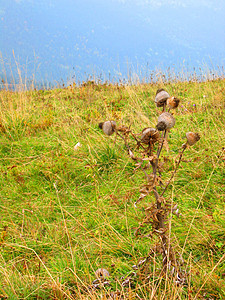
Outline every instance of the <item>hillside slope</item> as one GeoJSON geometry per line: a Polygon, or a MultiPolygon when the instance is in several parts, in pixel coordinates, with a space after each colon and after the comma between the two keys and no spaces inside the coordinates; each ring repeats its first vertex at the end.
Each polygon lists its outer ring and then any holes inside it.
{"type": "Polygon", "coordinates": [[[0,295],[4,299],[100,299],[100,294],[107,294],[104,290],[90,293],[86,287],[95,279],[94,270],[103,267],[110,271],[111,290],[119,290],[128,295],[126,299],[222,299],[225,295],[224,285],[225,267],[224,257],[225,237],[224,201],[225,191],[224,185],[225,139],[225,80],[220,79],[215,81],[144,84],[130,86],[87,83],[79,87],[73,86],[62,89],[16,92],[0,91],[0,171],[0,202],[1,208],[0,243],[1,250],[0,261],[0,295]],[[119,138],[105,136],[98,127],[99,121],[114,120],[119,124],[130,125],[134,133],[140,133],[147,126],[155,127],[160,110],[156,108],[153,100],[156,90],[161,87],[181,99],[181,103],[174,115],[176,119],[176,125],[169,135],[170,152],[163,149],[163,179],[167,180],[172,173],[177,156],[187,131],[199,132],[201,139],[194,147],[187,149],[179,169],[171,186],[167,191],[165,197],[171,197],[179,206],[180,218],[174,216],[171,222],[171,238],[183,254],[185,262],[184,267],[188,273],[187,284],[180,288],[168,280],[164,282],[156,277],[159,266],[155,261],[155,277],[151,277],[148,283],[142,281],[141,273],[133,289],[122,288],[118,282],[121,276],[125,275],[140,258],[147,256],[155,240],[146,236],[149,230],[148,225],[143,231],[142,235],[135,237],[134,232],[144,217],[144,209],[149,202],[154,201],[153,197],[149,196],[135,208],[133,204],[139,196],[139,190],[144,181],[143,175],[136,168],[135,164],[127,155],[125,147],[119,138]]]}

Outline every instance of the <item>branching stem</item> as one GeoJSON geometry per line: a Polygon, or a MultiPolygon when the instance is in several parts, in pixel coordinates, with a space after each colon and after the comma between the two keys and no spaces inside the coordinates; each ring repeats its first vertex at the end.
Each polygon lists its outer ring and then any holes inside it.
{"type": "Polygon", "coordinates": [[[119,137],[123,139],[124,142],[126,147],[127,147],[128,152],[129,154],[130,148],[125,138],[119,133],[118,132],[117,130],[116,133],[119,137]]]}
{"type": "MultiPolygon", "coordinates": [[[[168,182],[160,195],[156,187],[157,176],[157,172],[160,154],[161,154],[164,142],[167,134],[167,130],[163,130],[161,137],[161,143],[159,143],[156,156],[151,162],[152,167],[153,171],[152,173],[153,177],[153,191],[156,201],[157,213],[157,217],[158,221],[155,225],[155,229],[159,234],[161,241],[161,245],[163,260],[163,264],[162,273],[165,273],[168,267],[168,263],[170,262],[170,254],[172,250],[170,245],[168,239],[166,232],[166,224],[164,208],[162,205],[162,198],[164,194],[176,173],[182,158],[184,152],[187,147],[186,143],[183,146],[183,148],[179,155],[179,159],[173,172],[168,182]]],[[[136,161],[139,159],[130,155],[132,152],[126,138],[126,136],[122,136],[117,130],[116,133],[123,140],[128,151],[129,156],[136,161]]],[[[136,141],[138,146],[140,146],[146,151],[144,147],[132,132],[130,130],[131,135],[136,141]]],[[[144,152],[147,156],[151,156],[152,150],[150,143],[149,144],[148,152],[144,152]]],[[[149,178],[147,172],[140,166],[141,170],[145,173],[146,178],[149,178]]]]}
{"type": "Polygon", "coordinates": [[[185,145],[184,143],[183,149],[180,154],[178,163],[177,164],[174,170],[174,171],[171,176],[167,184],[162,192],[160,197],[162,197],[167,189],[169,185],[171,182],[171,181],[176,173],[182,158],[184,152],[187,147],[186,143],[185,145]]]}

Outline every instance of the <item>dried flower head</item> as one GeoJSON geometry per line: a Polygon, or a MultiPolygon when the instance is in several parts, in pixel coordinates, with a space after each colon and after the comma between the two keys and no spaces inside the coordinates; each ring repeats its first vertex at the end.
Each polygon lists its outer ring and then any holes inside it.
{"type": "Polygon", "coordinates": [[[169,97],[167,100],[167,105],[170,109],[174,109],[178,107],[180,100],[178,98],[174,97],[169,97]]]}
{"type": "Polygon", "coordinates": [[[154,128],[146,128],[142,130],[141,137],[141,142],[145,144],[147,144],[152,143],[152,144],[156,143],[159,139],[159,132],[154,128]]]}
{"type": "Polygon", "coordinates": [[[167,99],[171,96],[163,89],[158,89],[156,93],[155,100],[155,102],[157,107],[161,107],[165,105],[163,104],[166,104],[167,99]]]}
{"type": "Polygon", "coordinates": [[[171,113],[167,112],[163,112],[158,118],[158,122],[156,126],[157,130],[161,131],[165,130],[170,129],[173,127],[174,127],[175,123],[175,119],[171,113]]]}
{"type": "Polygon", "coordinates": [[[116,126],[116,122],[114,121],[107,121],[99,123],[99,128],[103,130],[104,133],[110,136],[111,135],[115,132],[116,126]]]}
{"type": "Polygon", "coordinates": [[[195,144],[200,138],[200,135],[198,133],[188,132],[186,133],[187,143],[187,144],[191,146],[195,144]]]}

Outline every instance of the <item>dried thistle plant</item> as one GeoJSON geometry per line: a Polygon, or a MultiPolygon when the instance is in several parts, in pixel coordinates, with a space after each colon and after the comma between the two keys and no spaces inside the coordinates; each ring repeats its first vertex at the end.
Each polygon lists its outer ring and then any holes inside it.
{"type": "MultiPolygon", "coordinates": [[[[136,162],[136,169],[140,169],[144,174],[146,179],[146,183],[140,187],[140,196],[134,204],[135,206],[145,198],[150,195],[154,195],[155,201],[150,203],[145,210],[145,217],[136,230],[135,235],[140,234],[141,229],[149,223],[151,230],[148,236],[150,237],[154,234],[158,236],[160,242],[155,248],[162,256],[162,262],[161,275],[168,273],[174,277],[177,284],[183,284],[185,280],[185,276],[181,269],[183,261],[173,248],[168,236],[168,221],[173,215],[180,216],[178,205],[171,202],[169,198],[165,200],[164,195],[167,189],[175,175],[182,159],[185,150],[189,146],[193,146],[200,138],[198,133],[186,132],[187,141],[182,145],[178,160],[169,180],[164,184],[161,177],[160,158],[164,143],[166,147],[168,132],[175,126],[176,120],[170,110],[178,107],[180,100],[175,97],[169,95],[164,89],[160,89],[156,93],[154,101],[157,107],[163,107],[163,111],[159,116],[156,128],[144,128],[140,134],[135,134],[129,126],[117,126],[115,121],[107,121],[98,125],[108,136],[114,133],[124,141],[129,157],[136,162]],[[136,143],[136,147],[131,148],[130,144],[131,138],[136,143]]],[[[143,268],[142,264],[137,264],[137,269],[143,268]]],[[[126,277],[132,282],[132,274],[126,277]]],[[[146,263],[150,261],[150,256],[144,260],[146,263]]],[[[128,279],[122,283],[126,285],[128,279]]]]}

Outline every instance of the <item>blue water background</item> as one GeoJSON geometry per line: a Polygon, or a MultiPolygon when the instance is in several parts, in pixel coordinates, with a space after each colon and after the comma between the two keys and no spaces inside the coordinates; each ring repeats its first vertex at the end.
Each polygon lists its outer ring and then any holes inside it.
{"type": "Polygon", "coordinates": [[[176,76],[201,71],[205,74],[215,69],[222,73],[225,60],[225,1],[195,0],[172,1],[136,0],[98,0],[94,1],[86,0],[78,1],[66,0],[62,1],[56,0],[35,1],[31,0],[9,0],[1,1],[0,12],[0,39],[1,65],[0,76],[10,81],[20,82],[20,80],[53,85],[61,83],[69,84],[74,81],[78,83],[90,79],[105,81],[120,81],[124,80],[141,81],[151,81],[153,75],[162,72],[176,76]]]}

